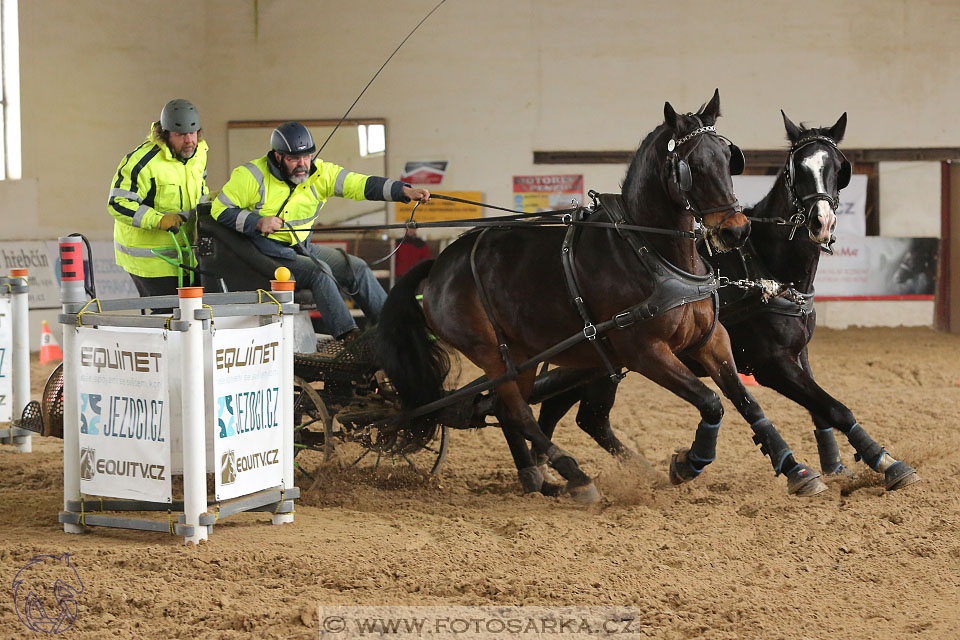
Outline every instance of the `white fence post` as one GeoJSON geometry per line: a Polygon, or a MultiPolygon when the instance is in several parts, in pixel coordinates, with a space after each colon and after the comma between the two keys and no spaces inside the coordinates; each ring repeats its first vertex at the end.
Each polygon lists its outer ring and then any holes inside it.
{"type": "MultiPolygon", "coordinates": [[[[79,378],[79,360],[76,353],[76,327],[68,327],[63,333],[63,373],[65,381],[72,381],[64,385],[63,394],[63,411],[64,511],[71,511],[67,502],[80,500],[79,440],[79,409],[76,382],[79,378]]],[[[61,300],[63,313],[78,313],[86,302],[86,294],[84,286],[84,268],[81,241],[78,237],[60,237],[59,241],[61,265],[61,300]]],[[[64,531],[68,533],[82,533],[86,529],[83,524],[64,523],[64,531]]]]}
{"type": "MultiPolygon", "coordinates": [[[[14,291],[11,296],[12,305],[13,359],[13,415],[15,420],[22,415],[24,410],[30,399],[30,370],[28,296],[28,269],[10,269],[10,278],[20,278],[24,287],[19,291],[14,291]]],[[[13,441],[18,451],[28,453],[32,451],[32,436],[28,435],[13,436],[13,441]]]]}
{"type": "Polygon", "coordinates": [[[205,431],[206,424],[203,337],[201,321],[195,319],[194,312],[202,308],[203,287],[183,287],[178,289],[181,320],[189,323],[189,327],[181,335],[181,348],[180,377],[182,408],[183,481],[184,489],[184,514],[185,524],[194,526],[195,535],[185,537],[184,544],[208,539],[207,526],[200,526],[200,516],[207,511],[205,431]]]}
{"type": "MultiPolygon", "coordinates": [[[[283,400],[282,427],[283,441],[283,489],[287,490],[294,486],[294,449],[292,392],[294,375],[293,370],[294,316],[288,315],[281,315],[283,340],[282,359],[283,364],[282,379],[282,388],[285,392],[283,400]]],[[[282,302],[292,302],[295,282],[291,280],[281,281],[271,279],[271,289],[282,302]]],[[[272,519],[272,524],[282,524],[294,522],[294,513],[273,514],[272,519]]]]}

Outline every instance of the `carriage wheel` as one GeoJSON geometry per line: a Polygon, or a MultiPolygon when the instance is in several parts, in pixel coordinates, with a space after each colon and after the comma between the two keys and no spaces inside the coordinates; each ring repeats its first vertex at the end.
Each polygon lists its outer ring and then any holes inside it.
{"type": "Polygon", "coordinates": [[[300,471],[312,478],[306,467],[327,463],[336,459],[341,468],[378,469],[393,467],[411,468],[422,476],[437,473],[445,459],[449,443],[449,428],[441,425],[414,447],[398,446],[397,440],[388,440],[366,430],[357,429],[350,425],[341,424],[331,415],[317,389],[310,382],[298,377],[294,377],[294,448],[295,464],[300,471]]]}
{"type": "Polygon", "coordinates": [[[293,391],[294,413],[294,449],[295,465],[310,478],[310,474],[302,467],[306,459],[322,453],[322,462],[332,461],[334,454],[334,447],[332,435],[332,422],[330,414],[318,392],[310,383],[299,377],[295,377],[293,391]],[[309,455],[299,455],[305,452],[316,452],[309,455]]]}
{"type": "Polygon", "coordinates": [[[413,446],[403,446],[392,439],[379,438],[375,435],[343,425],[337,424],[341,429],[334,434],[337,445],[337,454],[341,466],[345,468],[369,469],[373,470],[410,469],[423,476],[437,473],[444,463],[448,449],[450,437],[450,429],[443,425],[437,425],[431,433],[413,446]]]}

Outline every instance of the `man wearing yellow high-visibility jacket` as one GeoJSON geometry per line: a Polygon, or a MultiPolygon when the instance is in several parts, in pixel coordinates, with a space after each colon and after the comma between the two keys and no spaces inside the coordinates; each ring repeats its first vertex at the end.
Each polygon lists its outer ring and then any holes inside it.
{"type": "Polygon", "coordinates": [[[153,123],[147,139],[122,160],[111,184],[108,201],[108,210],[114,218],[114,243],[116,263],[130,274],[141,296],[173,295],[177,292],[180,257],[169,231],[176,231],[176,241],[182,247],[182,261],[191,267],[196,265],[189,248],[196,236],[195,207],[208,192],[205,181],[208,145],[202,138],[202,131],[196,107],[187,100],[175,99],[165,105],[158,121],[153,123]]]}
{"type": "Polygon", "coordinates": [[[335,164],[312,158],[316,148],[309,130],[299,122],[287,122],[276,128],[271,135],[271,151],[266,155],[236,168],[218,196],[213,200],[211,214],[220,223],[252,238],[253,244],[264,254],[290,269],[298,288],[310,288],[328,334],[348,341],[358,333],[357,326],[339,292],[338,284],[350,294],[372,322],[378,319],[386,294],[364,260],[329,247],[310,243],[309,239],[326,199],[331,196],[361,200],[394,201],[429,200],[429,191],[390,179],[353,173],[335,164]]]}

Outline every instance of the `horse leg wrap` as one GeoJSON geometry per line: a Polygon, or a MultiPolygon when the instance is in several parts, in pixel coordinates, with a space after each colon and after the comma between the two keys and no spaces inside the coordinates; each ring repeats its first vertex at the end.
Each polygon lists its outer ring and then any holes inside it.
{"type": "Polygon", "coordinates": [[[574,465],[579,465],[577,461],[571,454],[554,444],[551,445],[546,452],[547,459],[549,460],[550,465],[556,467],[556,463],[563,458],[569,458],[574,465]]]}
{"type": "Polygon", "coordinates": [[[769,419],[763,418],[752,424],[751,428],[755,433],[753,440],[756,444],[760,445],[761,453],[769,457],[776,475],[779,476],[782,472],[783,463],[792,453],[787,444],[776,430],[772,423],[769,419]]]}
{"type": "Polygon", "coordinates": [[[833,428],[825,428],[823,429],[815,429],[815,436],[818,448],[821,470],[827,474],[834,474],[843,466],[833,428]]]}
{"type": "Polygon", "coordinates": [[[691,467],[698,473],[708,464],[712,463],[715,459],[716,453],[716,445],[720,423],[712,425],[702,421],[698,425],[694,441],[687,455],[687,459],[691,467]]]}
{"type": "Polygon", "coordinates": [[[872,439],[858,423],[855,423],[846,434],[848,440],[857,452],[855,456],[855,460],[861,460],[875,471],[884,471],[879,468],[879,463],[886,453],[882,447],[872,439]]]}
{"type": "Polygon", "coordinates": [[[521,485],[523,489],[524,493],[540,492],[543,484],[543,478],[538,468],[534,466],[521,469],[518,470],[518,474],[521,485]]]}
{"type": "Polygon", "coordinates": [[[577,461],[572,455],[554,444],[551,444],[546,453],[548,459],[550,464],[567,482],[568,490],[575,486],[583,486],[592,484],[591,479],[581,470],[577,461]]]}

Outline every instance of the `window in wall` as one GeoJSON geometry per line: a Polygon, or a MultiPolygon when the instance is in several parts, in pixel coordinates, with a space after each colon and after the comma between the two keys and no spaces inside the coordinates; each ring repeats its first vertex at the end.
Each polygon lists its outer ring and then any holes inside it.
{"type": "Polygon", "coordinates": [[[382,154],[385,150],[385,126],[382,124],[372,124],[366,125],[362,124],[358,126],[359,148],[361,157],[372,156],[378,154],[382,154]]]}
{"type": "Polygon", "coordinates": [[[19,67],[18,0],[0,0],[0,109],[2,113],[0,120],[0,179],[18,179],[22,178],[19,67]]]}

